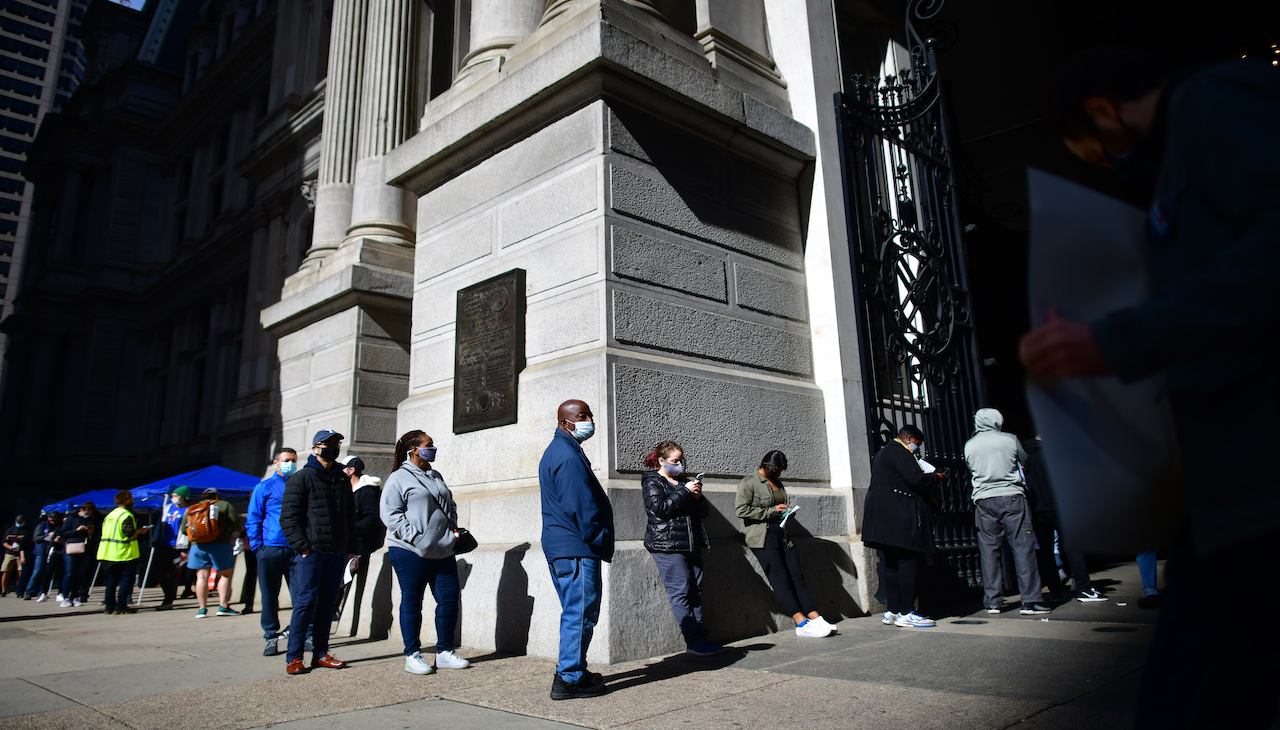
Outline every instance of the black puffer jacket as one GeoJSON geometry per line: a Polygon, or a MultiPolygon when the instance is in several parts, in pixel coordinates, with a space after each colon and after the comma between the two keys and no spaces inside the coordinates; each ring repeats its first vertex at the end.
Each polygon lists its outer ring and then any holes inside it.
{"type": "Polygon", "coordinates": [[[325,471],[313,454],[304,466],[289,477],[281,502],[280,527],[290,547],[299,553],[307,551],[330,554],[358,554],[355,524],[356,520],[353,496],[349,481],[340,464],[335,463],[333,471],[325,471]]]}
{"type": "Polygon", "coordinates": [[[356,513],[356,523],[358,554],[367,555],[382,547],[385,541],[386,528],[381,521],[379,512],[381,492],[378,486],[367,484],[354,491],[353,495],[356,513]]]}
{"type": "Polygon", "coordinates": [[[672,485],[658,471],[646,471],[642,478],[642,492],[648,518],[644,541],[645,547],[651,552],[674,553],[691,553],[704,546],[710,548],[710,542],[702,522],[710,511],[707,499],[696,499],[684,484],[672,485]]]}

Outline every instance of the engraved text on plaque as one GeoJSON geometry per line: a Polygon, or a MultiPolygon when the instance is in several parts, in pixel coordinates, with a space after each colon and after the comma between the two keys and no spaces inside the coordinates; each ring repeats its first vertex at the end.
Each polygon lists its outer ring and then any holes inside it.
{"type": "Polygon", "coordinates": [[[525,364],[525,269],[513,270],[458,291],[457,298],[453,432],[462,433],[515,423],[517,419],[518,376],[525,364]]]}

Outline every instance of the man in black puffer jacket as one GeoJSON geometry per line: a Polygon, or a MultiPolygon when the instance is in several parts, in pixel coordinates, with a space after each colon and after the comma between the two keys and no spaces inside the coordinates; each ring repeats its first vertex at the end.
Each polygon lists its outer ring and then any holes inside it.
{"type": "Polygon", "coordinates": [[[281,504],[280,526],[289,545],[296,553],[294,575],[294,603],[287,655],[287,674],[302,674],[308,670],[303,661],[306,636],[313,635],[314,648],[311,665],[339,669],[347,665],[328,653],[329,631],[341,587],[344,565],[357,555],[356,520],[353,498],[348,478],[337,458],[343,436],[331,430],[321,430],[314,436],[312,453],[304,467],[296,471],[287,481],[281,504]]]}

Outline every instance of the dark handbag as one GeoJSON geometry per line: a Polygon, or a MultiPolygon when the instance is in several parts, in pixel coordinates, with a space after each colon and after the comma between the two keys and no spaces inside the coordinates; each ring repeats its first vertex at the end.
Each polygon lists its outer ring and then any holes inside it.
{"type": "Polygon", "coordinates": [[[414,475],[427,491],[445,516],[457,536],[454,548],[455,555],[468,553],[478,548],[478,542],[469,530],[459,527],[449,515],[448,511],[427,485],[414,475]]]}

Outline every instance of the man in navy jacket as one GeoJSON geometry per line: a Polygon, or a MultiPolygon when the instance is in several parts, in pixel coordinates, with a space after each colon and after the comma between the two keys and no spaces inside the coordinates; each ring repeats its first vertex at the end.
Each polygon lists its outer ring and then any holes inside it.
{"type": "Polygon", "coordinates": [[[559,405],[557,429],[540,462],[539,471],[543,523],[542,546],[562,607],[559,660],[551,691],[552,700],[598,696],[606,691],[601,675],[587,671],[587,652],[599,615],[602,594],[601,561],[611,561],[614,547],[613,511],[607,496],[594,474],[580,444],[594,434],[595,425],[590,407],[581,400],[569,400],[559,405]]]}
{"type": "Polygon", "coordinates": [[[288,583],[292,594],[292,582],[290,569],[296,553],[289,545],[280,526],[280,510],[287,479],[297,468],[297,454],[293,448],[280,448],[273,462],[274,473],[254,487],[249,506],[246,527],[250,549],[257,558],[259,587],[262,595],[260,621],[265,640],[264,657],[279,654],[278,644],[280,633],[278,597],[282,578],[288,583]]]}

